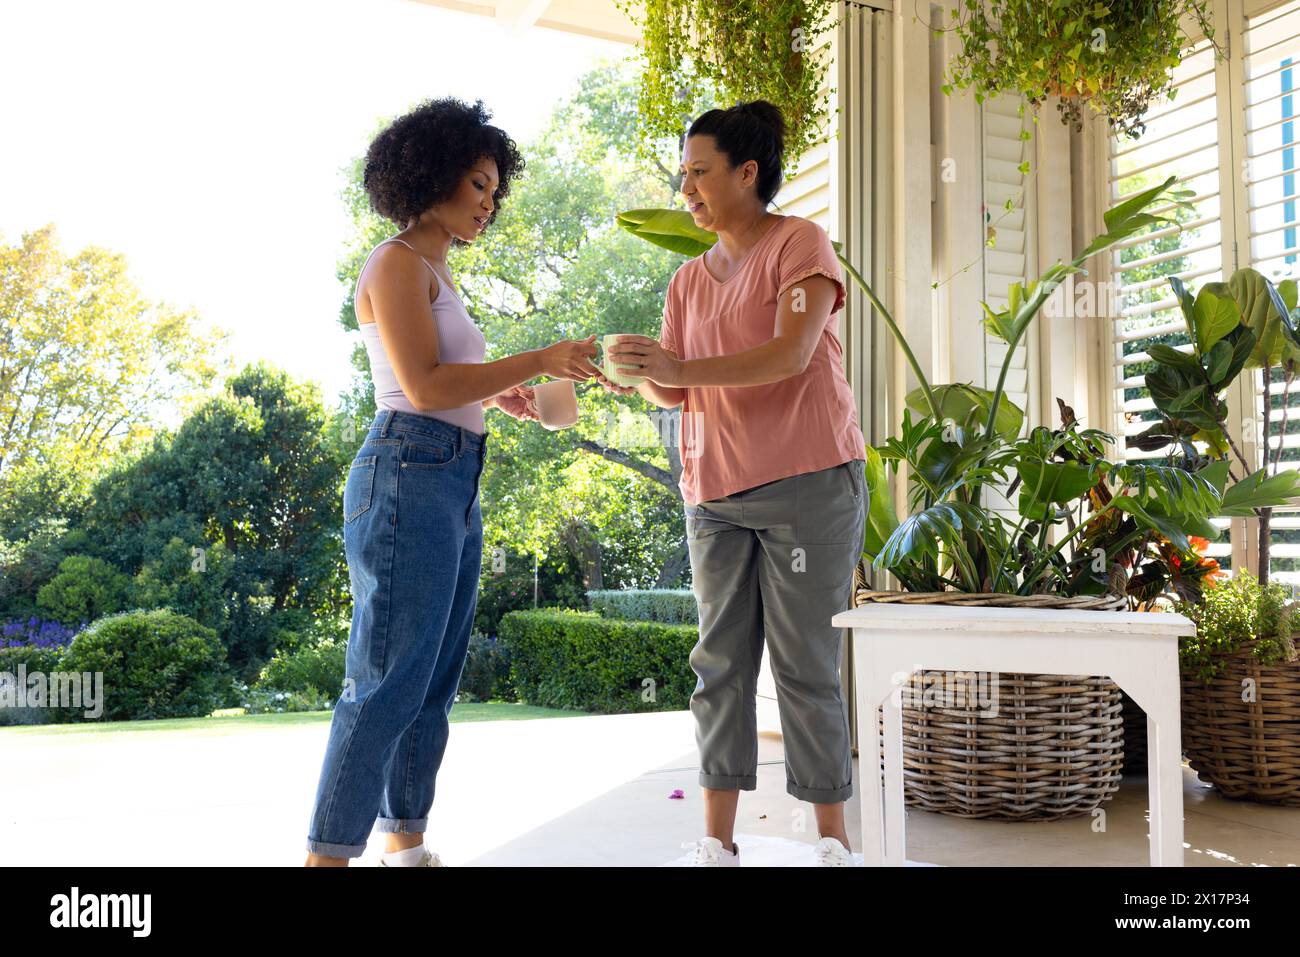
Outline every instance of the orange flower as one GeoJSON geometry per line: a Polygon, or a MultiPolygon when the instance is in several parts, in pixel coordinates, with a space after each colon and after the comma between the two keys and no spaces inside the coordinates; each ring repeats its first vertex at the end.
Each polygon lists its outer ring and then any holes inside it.
{"type": "Polygon", "coordinates": [[[1188,537],[1194,551],[1198,554],[1203,555],[1209,546],[1208,540],[1204,538],[1193,536],[1188,537]]]}

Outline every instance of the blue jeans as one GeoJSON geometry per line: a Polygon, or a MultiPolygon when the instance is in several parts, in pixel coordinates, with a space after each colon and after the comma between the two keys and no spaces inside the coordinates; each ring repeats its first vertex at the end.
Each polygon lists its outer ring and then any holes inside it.
{"type": "Polygon", "coordinates": [[[347,651],[344,689],[335,707],[306,844],[311,853],[335,857],[360,857],[376,821],[380,832],[424,832],[434,797],[435,779],[448,742],[448,718],[461,677],[475,614],[481,568],[482,522],[478,495],[487,437],[429,416],[381,410],[351,464],[343,496],[345,550],[354,605],[347,651]]]}

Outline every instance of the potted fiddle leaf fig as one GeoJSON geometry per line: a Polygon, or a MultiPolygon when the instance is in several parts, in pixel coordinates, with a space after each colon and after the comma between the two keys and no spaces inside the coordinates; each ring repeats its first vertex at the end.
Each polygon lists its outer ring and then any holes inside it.
{"type": "Polygon", "coordinates": [[[1287,279],[1276,285],[1253,268],[1238,269],[1226,282],[1205,283],[1194,296],[1176,276],[1169,279],[1185,323],[1186,347],[1155,343],[1146,350],[1155,367],[1144,377],[1159,419],[1129,441],[1132,446],[1149,451],[1166,450],[1166,464],[1205,471],[1207,460],[1228,478],[1218,515],[1258,519],[1257,575],[1241,570],[1227,583],[1195,596],[1184,596],[1177,608],[1198,624],[1198,633],[1180,647],[1184,751],[1197,774],[1228,796],[1300,807],[1300,733],[1294,716],[1300,713],[1300,663],[1292,636],[1300,624],[1300,616],[1287,587],[1269,581],[1272,509],[1300,502],[1300,474],[1281,463],[1289,422],[1288,407],[1300,352],[1296,281],[1287,279]],[[1255,370],[1263,371],[1262,416],[1248,418],[1250,456],[1243,450],[1228,426],[1227,392],[1242,374],[1250,374],[1252,396],[1255,370]],[[1281,419],[1273,448],[1273,380],[1275,371],[1282,373],[1281,419]]]}

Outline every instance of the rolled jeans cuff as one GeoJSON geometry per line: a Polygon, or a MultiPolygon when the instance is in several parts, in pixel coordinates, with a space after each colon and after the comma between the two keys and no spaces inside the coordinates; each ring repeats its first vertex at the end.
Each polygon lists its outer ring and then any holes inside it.
{"type": "Polygon", "coordinates": [[[821,804],[839,803],[845,801],[852,795],[853,791],[851,782],[837,788],[809,788],[798,785],[788,780],[786,788],[789,794],[799,799],[810,803],[821,804]]]}
{"type": "Polygon", "coordinates": [[[360,857],[366,849],[366,844],[356,845],[336,844],[312,840],[308,839],[307,844],[307,852],[322,856],[341,858],[353,858],[360,857]]]}
{"type": "Polygon", "coordinates": [[[756,774],[752,775],[738,776],[711,774],[700,772],[699,777],[699,783],[701,787],[722,790],[756,790],[757,784],[756,774]]]}
{"type": "Polygon", "coordinates": [[[382,833],[421,833],[427,830],[428,817],[424,817],[416,819],[404,819],[377,817],[374,829],[382,833]]]}

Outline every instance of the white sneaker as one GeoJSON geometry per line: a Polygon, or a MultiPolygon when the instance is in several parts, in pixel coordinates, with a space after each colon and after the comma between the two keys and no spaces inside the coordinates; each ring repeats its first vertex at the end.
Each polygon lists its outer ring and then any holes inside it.
{"type": "Polygon", "coordinates": [[[835,867],[845,866],[850,867],[858,866],[850,851],[836,839],[831,837],[823,837],[814,848],[816,866],[835,867]]]}
{"type": "Polygon", "coordinates": [[[726,850],[718,839],[706,836],[699,841],[683,843],[681,847],[695,852],[688,866],[704,866],[708,867],[729,866],[739,866],[738,853],[738,846],[733,843],[733,850],[726,850]]]}
{"type": "MultiPolygon", "coordinates": [[[[436,853],[430,852],[426,849],[418,864],[412,866],[423,867],[442,867],[449,866],[444,864],[436,853]]],[[[381,857],[377,866],[387,867],[391,866],[381,857]]]]}

